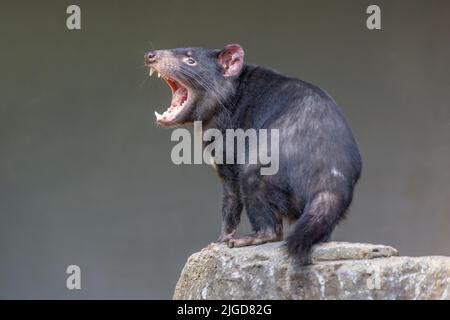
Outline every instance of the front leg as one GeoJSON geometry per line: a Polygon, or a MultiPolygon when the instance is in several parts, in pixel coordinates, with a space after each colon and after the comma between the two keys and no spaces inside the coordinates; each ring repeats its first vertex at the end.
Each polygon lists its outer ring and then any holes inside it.
{"type": "Polygon", "coordinates": [[[222,218],[221,234],[216,242],[221,243],[227,243],[233,238],[240,220],[243,207],[239,185],[237,178],[236,168],[233,166],[222,166],[218,168],[218,172],[223,182],[223,195],[222,218]]]}

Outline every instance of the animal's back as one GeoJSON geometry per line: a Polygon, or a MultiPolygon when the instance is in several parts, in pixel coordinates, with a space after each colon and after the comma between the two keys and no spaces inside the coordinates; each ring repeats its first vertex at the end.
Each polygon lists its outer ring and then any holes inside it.
{"type": "Polygon", "coordinates": [[[249,128],[275,129],[279,131],[279,170],[276,175],[256,177],[253,170],[250,174],[245,166],[241,181],[244,186],[251,180],[259,183],[252,183],[252,188],[242,188],[250,191],[268,206],[272,206],[272,210],[288,217],[290,221],[295,221],[292,232],[287,238],[287,246],[289,251],[299,257],[302,263],[307,263],[310,248],[313,244],[328,239],[334,227],[345,214],[352,200],[354,187],[360,176],[362,164],[358,148],[350,128],[339,106],[325,91],[316,86],[300,80],[284,76],[270,70],[259,67],[249,76],[257,79],[245,88],[250,94],[243,105],[243,117],[240,123],[249,128]]]}
{"type": "Polygon", "coordinates": [[[301,80],[285,76],[269,69],[258,67],[249,71],[251,83],[245,90],[251,93],[247,97],[243,107],[245,115],[240,123],[245,128],[279,129],[279,151],[280,175],[288,176],[290,181],[289,186],[305,195],[310,195],[319,189],[332,187],[332,180],[336,184],[347,183],[352,188],[359,178],[362,166],[360,154],[354,137],[341,109],[334,100],[322,89],[314,85],[301,80]]]}

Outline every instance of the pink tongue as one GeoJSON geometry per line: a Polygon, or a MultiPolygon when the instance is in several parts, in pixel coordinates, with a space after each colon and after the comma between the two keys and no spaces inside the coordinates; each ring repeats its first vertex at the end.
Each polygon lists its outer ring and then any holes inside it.
{"type": "Polygon", "coordinates": [[[181,87],[180,86],[173,94],[173,96],[171,104],[173,106],[180,106],[187,98],[187,91],[185,88],[181,87]]]}

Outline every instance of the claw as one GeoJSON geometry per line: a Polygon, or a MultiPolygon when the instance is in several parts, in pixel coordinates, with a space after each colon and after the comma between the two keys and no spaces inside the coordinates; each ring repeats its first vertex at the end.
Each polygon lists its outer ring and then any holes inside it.
{"type": "Polygon", "coordinates": [[[229,244],[229,242],[233,239],[235,232],[236,231],[231,231],[233,232],[223,233],[222,233],[216,241],[215,243],[219,243],[220,244],[222,243],[229,244]]]}

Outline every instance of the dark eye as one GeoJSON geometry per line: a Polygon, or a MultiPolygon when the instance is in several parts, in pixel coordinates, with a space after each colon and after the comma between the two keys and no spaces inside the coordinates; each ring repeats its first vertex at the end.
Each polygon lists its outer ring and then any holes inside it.
{"type": "Polygon", "coordinates": [[[196,62],[193,58],[187,57],[189,58],[186,58],[185,62],[190,65],[194,65],[196,62]]]}

